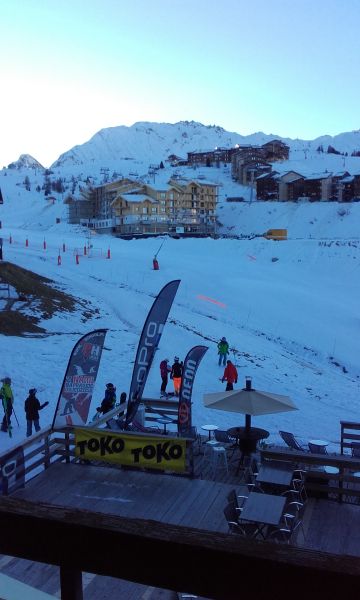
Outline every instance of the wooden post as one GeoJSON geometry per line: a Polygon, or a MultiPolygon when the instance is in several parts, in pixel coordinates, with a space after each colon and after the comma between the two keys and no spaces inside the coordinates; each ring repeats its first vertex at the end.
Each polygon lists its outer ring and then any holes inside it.
{"type": "Polygon", "coordinates": [[[83,600],[82,579],[82,572],[78,570],[69,568],[68,567],[60,566],[61,600],[83,600]]]}

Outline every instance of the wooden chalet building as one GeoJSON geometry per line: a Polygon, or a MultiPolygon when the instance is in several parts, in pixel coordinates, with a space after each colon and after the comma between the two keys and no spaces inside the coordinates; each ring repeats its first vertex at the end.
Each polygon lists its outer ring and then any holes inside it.
{"type": "Polygon", "coordinates": [[[262,201],[271,200],[279,200],[279,185],[278,180],[279,174],[275,171],[267,172],[260,175],[256,178],[256,191],[257,199],[262,201]]]}
{"type": "Polygon", "coordinates": [[[266,143],[261,146],[265,152],[265,159],[270,162],[280,161],[284,161],[289,159],[289,150],[290,150],[289,146],[280,140],[275,139],[266,143]]]}
{"type": "Polygon", "coordinates": [[[250,185],[255,181],[257,177],[265,173],[270,173],[272,169],[270,164],[263,157],[263,152],[261,148],[249,147],[234,155],[232,161],[232,166],[231,170],[232,178],[242,185],[250,185]]]}
{"type": "Polygon", "coordinates": [[[201,151],[197,152],[197,151],[187,153],[187,164],[191,166],[198,165],[212,166],[217,164],[222,163],[226,164],[231,163],[232,157],[237,150],[237,147],[227,148],[218,147],[211,150],[201,151]]]}
{"type": "Polygon", "coordinates": [[[232,178],[242,184],[247,185],[251,184],[258,177],[271,170],[271,162],[286,160],[289,158],[289,147],[280,140],[273,140],[260,146],[250,145],[239,146],[232,157],[232,178]]]}
{"type": "Polygon", "coordinates": [[[69,206],[69,217],[73,223],[77,222],[99,232],[111,232],[116,235],[125,236],[159,234],[200,235],[213,235],[215,231],[216,215],[216,207],[218,195],[218,184],[203,180],[190,180],[174,178],[165,184],[144,184],[128,179],[124,179],[102,185],[89,191],[85,199],[72,202],[69,206]],[[82,217],[76,220],[78,214],[82,217]]]}

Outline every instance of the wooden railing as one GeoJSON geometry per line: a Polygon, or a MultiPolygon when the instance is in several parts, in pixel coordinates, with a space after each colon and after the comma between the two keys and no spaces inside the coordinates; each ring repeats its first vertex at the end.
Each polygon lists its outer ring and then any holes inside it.
{"type": "Polygon", "coordinates": [[[349,455],[339,454],[315,454],[308,452],[296,451],[286,447],[275,447],[268,446],[260,451],[262,461],[270,460],[285,461],[299,466],[307,471],[306,478],[306,488],[309,494],[333,497],[339,501],[354,502],[360,497],[360,478],[352,476],[352,473],[360,471],[360,458],[355,458],[349,455]],[[328,474],[320,468],[327,466],[336,467],[340,472],[328,474]]]}
{"type": "MultiPolygon", "coordinates": [[[[47,427],[28,438],[23,440],[21,444],[8,449],[0,455],[0,465],[6,464],[8,456],[18,451],[23,453],[23,462],[17,464],[11,474],[13,479],[22,477],[26,482],[43,470],[49,468],[52,464],[64,461],[68,463],[76,459],[75,450],[73,428],[69,427],[52,429],[47,427]]],[[[142,401],[145,406],[145,425],[150,427],[156,425],[157,419],[165,416],[177,423],[178,405],[178,400],[166,400],[146,399],[142,401]]],[[[109,419],[125,416],[126,408],[126,403],[123,403],[93,422],[86,425],[98,428],[104,427],[109,419]]],[[[194,470],[192,447],[192,440],[187,439],[186,475],[192,475],[194,470]]],[[[147,435],[137,431],[138,436],[147,435]]],[[[5,489],[3,485],[3,494],[5,489]]]]}
{"type": "Polygon", "coordinates": [[[344,454],[344,449],[351,449],[351,442],[355,441],[360,443],[360,423],[354,422],[344,421],[340,421],[341,431],[341,439],[340,443],[341,449],[341,454],[344,454]]]}
{"type": "Polygon", "coordinates": [[[240,536],[207,531],[149,520],[111,515],[92,511],[12,498],[0,497],[0,553],[60,567],[61,600],[82,600],[82,571],[123,579],[155,587],[188,592],[217,600],[233,600],[244,596],[270,600],[289,600],[289,582],[298,582],[300,591],[308,590],[310,597],[319,600],[328,600],[335,597],[356,598],[360,592],[360,566],[359,557],[329,554],[293,546],[245,539],[240,536]]]}

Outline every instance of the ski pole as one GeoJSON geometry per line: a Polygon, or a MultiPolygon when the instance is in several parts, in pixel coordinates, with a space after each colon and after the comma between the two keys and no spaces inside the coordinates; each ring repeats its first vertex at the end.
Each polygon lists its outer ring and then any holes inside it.
{"type": "Polygon", "coordinates": [[[14,408],[13,406],[13,413],[18,426],[19,427],[20,427],[19,422],[16,415],[14,408]]]}

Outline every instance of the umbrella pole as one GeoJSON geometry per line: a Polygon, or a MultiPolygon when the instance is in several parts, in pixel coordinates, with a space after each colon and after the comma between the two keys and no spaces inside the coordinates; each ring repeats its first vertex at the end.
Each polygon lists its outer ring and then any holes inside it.
{"type": "Polygon", "coordinates": [[[245,428],[246,432],[250,432],[251,426],[251,416],[250,414],[246,414],[245,417],[245,428]]]}

